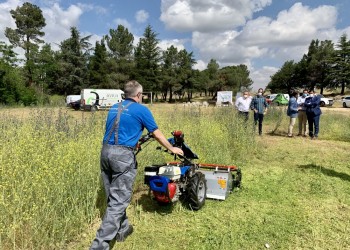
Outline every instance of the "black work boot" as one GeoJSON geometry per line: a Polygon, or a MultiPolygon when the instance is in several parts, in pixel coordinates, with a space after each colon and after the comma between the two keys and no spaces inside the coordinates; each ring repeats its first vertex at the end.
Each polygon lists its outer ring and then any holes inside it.
{"type": "Polygon", "coordinates": [[[128,228],[125,232],[121,233],[118,232],[115,238],[117,242],[124,242],[128,236],[132,234],[133,232],[133,226],[131,225],[130,224],[128,228]]]}

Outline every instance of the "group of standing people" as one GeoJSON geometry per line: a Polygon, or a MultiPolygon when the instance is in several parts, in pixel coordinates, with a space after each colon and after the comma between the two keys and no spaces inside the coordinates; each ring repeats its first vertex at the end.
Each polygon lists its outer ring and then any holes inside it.
{"type": "MultiPolygon", "coordinates": [[[[288,137],[293,137],[293,129],[297,119],[298,119],[299,131],[298,136],[303,136],[305,137],[310,136],[311,139],[318,139],[320,115],[322,114],[320,107],[320,97],[312,90],[304,90],[300,96],[298,92],[292,92],[288,105],[287,114],[290,118],[290,121],[288,129],[288,137]]],[[[257,124],[259,135],[262,135],[262,127],[264,116],[266,113],[268,106],[266,99],[263,95],[263,89],[260,87],[256,96],[252,97],[250,96],[248,91],[245,91],[241,97],[237,98],[235,105],[241,117],[247,122],[250,110],[254,110],[254,120],[255,128],[257,124]]]]}
{"type": "Polygon", "coordinates": [[[259,135],[262,135],[262,127],[264,116],[266,113],[268,106],[269,106],[267,102],[265,97],[263,95],[263,90],[264,89],[260,88],[256,96],[252,98],[253,97],[249,96],[249,92],[247,91],[244,92],[242,97],[237,98],[235,105],[238,110],[240,115],[244,117],[245,121],[247,121],[249,116],[249,111],[252,110],[254,111],[254,121],[255,127],[258,123],[258,127],[259,135]]]}
{"type": "Polygon", "coordinates": [[[298,136],[302,136],[306,137],[308,136],[312,139],[318,139],[319,129],[320,115],[321,117],[322,112],[320,108],[320,97],[312,90],[309,91],[305,89],[300,97],[297,92],[293,92],[290,98],[287,111],[287,115],[290,117],[290,121],[288,131],[288,137],[293,137],[293,128],[296,122],[297,117],[298,118],[299,124],[299,131],[298,136]]]}

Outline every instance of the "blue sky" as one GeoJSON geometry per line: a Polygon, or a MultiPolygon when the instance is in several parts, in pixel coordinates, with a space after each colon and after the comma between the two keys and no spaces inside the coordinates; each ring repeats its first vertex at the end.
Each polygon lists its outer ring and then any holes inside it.
{"type": "MultiPolygon", "coordinates": [[[[76,26],[83,36],[92,35],[91,43],[93,44],[112,29],[116,29],[117,25],[121,24],[128,28],[135,37],[135,45],[143,33],[146,26],[150,24],[160,40],[160,47],[164,50],[171,45],[193,52],[198,64],[194,67],[203,70],[211,59],[217,60],[221,67],[229,65],[246,64],[251,72],[251,77],[254,81],[253,88],[265,87],[271,77],[281,66],[287,60],[299,61],[307,49],[312,39],[331,40],[336,44],[342,34],[347,34],[350,40],[350,0],[307,0],[303,1],[285,0],[127,0],[104,0],[96,1],[88,0],[84,1],[74,0],[31,0],[30,2],[40,7],[46,20],[45,34],[45,40],[52,44],[59,43],[70,36],[70,26],[76,26]]],[[[8,11],[24,4],[23,0],[1,0],[0,5],[0,41],[9,42],[4,35],[5,27],[16,27],[8,11]]]]}

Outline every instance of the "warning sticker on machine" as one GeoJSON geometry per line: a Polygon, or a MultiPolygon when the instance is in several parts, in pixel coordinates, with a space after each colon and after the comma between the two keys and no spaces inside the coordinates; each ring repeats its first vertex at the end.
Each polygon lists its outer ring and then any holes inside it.
{"type": "Polygon", "coordinates": [[[222,189],[225,189],[226,187],[226,183],[227,183],[225,179],[218,179],[218,183],[222,189]]]}

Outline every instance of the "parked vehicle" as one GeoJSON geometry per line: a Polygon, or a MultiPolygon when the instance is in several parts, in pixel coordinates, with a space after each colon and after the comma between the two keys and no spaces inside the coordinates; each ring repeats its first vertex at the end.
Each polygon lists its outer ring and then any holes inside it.
{"type": "Polygon", "coordinates": [[[350,96],[347,96],[342,99],[343,107],[345,108],[350,107],[350,96]]]}
{"type": "Polygon", "coordinates": [[[288,105],[289,99],[289,95],[287,94],[277,94],[275,98],[273,99],[272,104],[277,104],[278,106],[281,105],[288,105]]]}
{"type": "Polygon", "coordinates": [[[265,97],[268,104],[272,104],[271,103],[277,95],[278,94],[272,94],[265,96],[265,97]]]}
{"type": "Polygon", "coordinates": [[[120,103],[123,99],[124,93],[122,90],[118,89],[82,89],[81,91],[81,95],[80,108],[83,110],[87,110],[94,111],[102,109],[108,109],[116,103],[120,103]]]}
{"type": "Polygon", "coordinates": [[[81,107],[80,100],[80,99],[73,102],[70,102],[69,106],[75,110],[80,110],[80,105],[81,107]]]}
{"type": "Polygon", "coordinates": [[[320,106],[323,107],[328,106],[332,106],[334,102],[334,100],[330,98],[327,98],[320,94],[319,97],[320,95],[320,106]]]}
{"type": "Polygon", "coordinates": [[[75,102],[81,99],[81,96],[79,95],[68,95],[66,98],[66,106],[70,106],[70,103],[75,102]]]}

